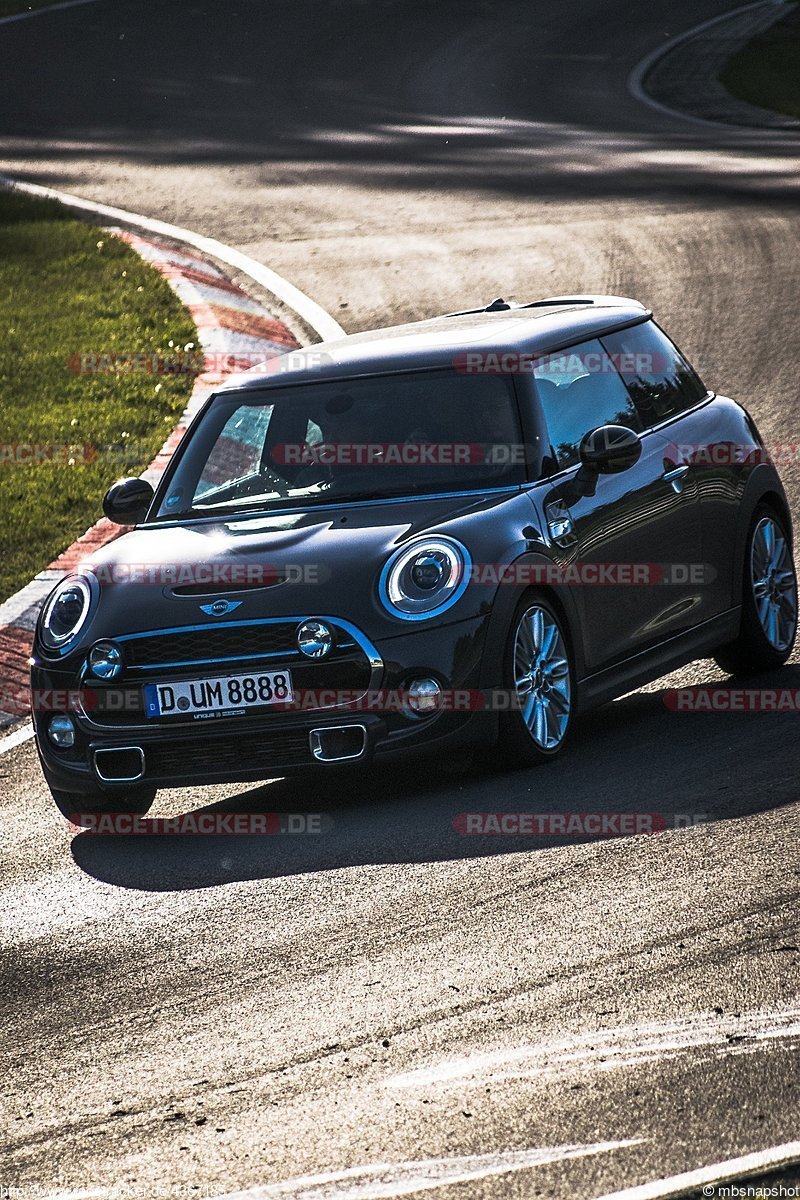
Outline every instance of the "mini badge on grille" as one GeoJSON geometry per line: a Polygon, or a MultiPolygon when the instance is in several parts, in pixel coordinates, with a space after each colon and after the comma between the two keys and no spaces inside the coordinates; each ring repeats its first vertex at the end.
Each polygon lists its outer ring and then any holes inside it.
{"type": "Polygon", "coordinates": [[[236,609],[241,605],[242,601],[229,601],[224,599],[220,599],[209,604],[205,604],[200,606],[202,612],[210,616],[223,616],[228,614],[236,609]]]}

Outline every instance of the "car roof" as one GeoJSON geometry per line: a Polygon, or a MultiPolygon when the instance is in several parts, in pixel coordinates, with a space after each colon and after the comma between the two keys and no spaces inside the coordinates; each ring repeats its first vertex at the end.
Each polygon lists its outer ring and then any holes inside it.
{"type": "Polygon", "coordinates": [[[260,365],[243,374],[232,376],[221,390],[259,389],[290,384],[437,367],[452,367],[459,356],[471,351],[490,353],[521,352],[543,354],[649,318],[653,314],[637,301],[623,297],[596,295],[577,295],[565,297],[553,297],[526,305],[508,305],[503,301],[494,301],[488,308],[444,315],[432,319],[349,335],[340,339],[313,344],[272,361],[282,364],[277,370],[263,371],[260,365]]]}

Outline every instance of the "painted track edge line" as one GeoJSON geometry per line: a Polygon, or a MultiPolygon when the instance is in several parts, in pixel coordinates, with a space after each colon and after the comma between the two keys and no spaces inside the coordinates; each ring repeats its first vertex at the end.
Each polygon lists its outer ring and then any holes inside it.
{"type": "Polygon", "coordinates": [[[684,1173],[601,1196],[595,1200],[674,1200],[694,1193],[700,1188],[754,1176],[800,1162],[800,1141],[794,1141],[684,1173]]]}
{"type": "Polygon", "coordinates": [[[36,735],[31,721],[0,739],[0,755],[7,752],[32,739],[36,735]]]}
{"type": "Polygon", "coordinates": [[[118,208],[83,199],[79,197],[40,185],[0,174],[0,185],[38,197],[55,200],[67,206],[108,220],[117,221],[193,247],[225,263],[248,276],[290,309],[324,341],[347,337],[346,332],[330,314],[302,291],[274,271],[247,255],[221,242],[176,225],[118,208]]]}
{"type": "Polygon", "coordinates": [[[98,0],[60,0],[60,2],[40,8],[0,17],[0,26],[43,15],[48,15],[50,13],[98,2],[98,0]]]}
{"type": "Polygon", "coordinates": [[[746,12],[770,6],[778,7],[783,6],[784,0],[757,0],[709,19],[671,38],[663,44],[653,49],[636,64],[629,74],[626,85],[629,93],[636,101],[662,114],[697,126],[714,129],[740,135],[745,134],[761,137],[765,135],[786,137],[790,130],[762,128],[758,126],[745,126],[698,117],[662,103],[653,97],[645,90],[643,82],[648,72],[660,59],[686,41],[707,29],[746,12]]]}

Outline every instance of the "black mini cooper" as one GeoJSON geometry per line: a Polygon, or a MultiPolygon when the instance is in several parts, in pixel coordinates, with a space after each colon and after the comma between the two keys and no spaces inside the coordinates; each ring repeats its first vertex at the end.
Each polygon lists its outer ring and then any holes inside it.
{"type": "Polygon", "coordinates": [[[518,306],[496,301],[484,309],[351,337],[287,356],[272,374],[238,376],[209,399],[180,444],[155,491],[144,479],[126,479],[109,489],[103,508],[112,522],[134,526],[58,585],[42,609],[35,639],[32,676],[37,744],[47,782],[62,813],[146,812],[158,787],[253,780],[432,751],[444,756],[470,746],[496,746],[507,764],[533,765],[561,752],[575,715],[699,657],[713,655],[726,670],[772,669],[788,659],[796,633],[797,595],[786,494],[750,415],[734,401],[712,393],[640,303],[616,297],[575,295],[518,306]]]}

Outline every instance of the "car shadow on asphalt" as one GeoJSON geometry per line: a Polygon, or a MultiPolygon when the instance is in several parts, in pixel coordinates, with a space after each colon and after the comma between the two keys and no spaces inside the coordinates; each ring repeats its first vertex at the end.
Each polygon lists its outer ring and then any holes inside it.
{"type": "Polygon", "coordinates": [[[791,803],[797,796],[795,757],[799,713],[777,707],[800,695],[800,666],[790,666],[770,675],[710,682],[703,689],[711,699],[697,709],[677,709],[674,689],[638,692],[596,710],[576,722],[572,743],[561,759],[539,768],[511,771],[496,767],[482,754],[445,761],[421,759],[405,765],[273,780],[244,788],[218,802],[192,808],[192,789],[171,793],[170,813],[276,815],[271,824],[296,830],[275,834],[147,835],[126,836],[83,831],[70,844],[76,864],[89,875],[116,886],[157,892],[214,887],[242,880],[269,879],[364,865],[450,861],[532,851],[627,836],[622,815],[661,836],[680,837],[695,825],[742,817],[791,803]],[[484,814],[535,814],[533,833],[505,834],[484,814]],[[565,833],[558,820],[566,814],[598,814],[605,819],[605,833],[580,827],[565,833]],[[719,705],[748,692],[767,698],[765,711],[721,710],[719,705]]]}

